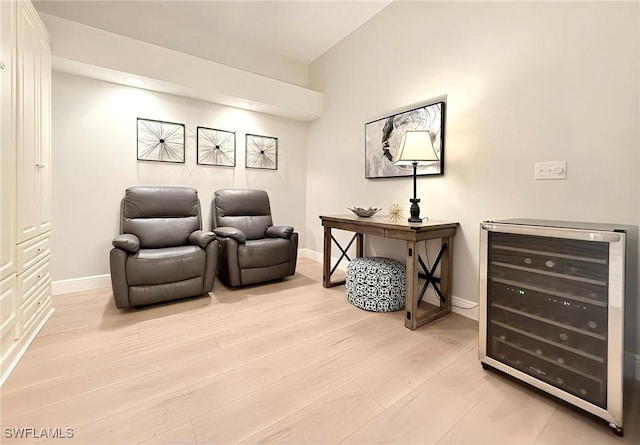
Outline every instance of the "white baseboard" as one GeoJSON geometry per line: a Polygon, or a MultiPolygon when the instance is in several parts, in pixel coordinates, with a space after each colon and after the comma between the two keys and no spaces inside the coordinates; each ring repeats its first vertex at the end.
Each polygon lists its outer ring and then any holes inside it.
{"type": "Polygon", "coordinates": [[[322,261],[322,256],[321,254],[310,249],[304,248],[300,248],[302,249],[298,249],[298,256],[301,257],[307,258],[320,262],[322,261]]]}
{"type": "MultiPolygon", "coordinates": [[[[305,248],[298,250],[299,255],[306,257],[320,263],[324,262],[323,261],[323,254],[319,252],[314,251],[310,249],[305,248]]],[[[336,269],[346,272],[348,261],[345,257],[343,259],[336,269]]],[[[332,257],[332,261],[331,264],[334,265],[338,261],[338,257],[332,257]]]]}
{"type": "Polygon", "coordinates": [[[459,314],[472,319],[478,322],[479,316],[478,307],[478,303],[458,297],[452,295],[452,312],[459,314]]]}
{"type": "Polygon", "coordinates": [[[98,289],[111,287],[111,282],[109,273],[104,275],[92,276],[74,279],[60,280],[52,282],[52,294],[57,295],[71,293],[88,291],[98,289]]]}

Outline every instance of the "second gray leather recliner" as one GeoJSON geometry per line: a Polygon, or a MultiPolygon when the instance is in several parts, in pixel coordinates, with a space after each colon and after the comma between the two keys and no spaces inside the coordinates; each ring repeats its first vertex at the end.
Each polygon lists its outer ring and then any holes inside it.
{"type": "Polygon", "coordinates": [[[298,235],[291,226],[273,226],[269,198],[266,191],[250,189],[223,189],[215,192],[212,203],[211,212],[212,229],[221,245],[221,258],[218,277],[228,286],[235,287],[279,279],[295,274],[297,258],[298,235]]]}
{"type": "Polygon", "coordinates": [[[117,308],[136,307],[172,300],[203,295],[212,290],[216,276],[219,247],[215,234],[201,230],[201,216],[199,200],[196,189],[183,187],[137,186],[128,188],[122,201],[120,230],[121,234],[113,240],[113,248],[110,253],[110,265],[113,294],[117,308]]]}

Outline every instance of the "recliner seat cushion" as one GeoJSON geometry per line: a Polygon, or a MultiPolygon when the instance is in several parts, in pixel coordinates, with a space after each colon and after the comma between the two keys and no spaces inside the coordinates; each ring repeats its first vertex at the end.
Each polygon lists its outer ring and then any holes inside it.
{"type": "Polygon", "coordinates": [[[125,267],[129,286],[162,284],[181,281],[204,275],[206,262],[206,254],[204,250],[197,246],[190,245],[155,249],[141,249],[138,253],[128,257],[125,267]]]}
{"type": "Polygon", "coordinates": [[[268,239],[251,240],[247,240],[245,244],[238,245],[238,262],[241,269],[266,267],[284,263],[288,263],[291,259],[291,244],[288,239],[276,238],[266,238],[268,239]]]}

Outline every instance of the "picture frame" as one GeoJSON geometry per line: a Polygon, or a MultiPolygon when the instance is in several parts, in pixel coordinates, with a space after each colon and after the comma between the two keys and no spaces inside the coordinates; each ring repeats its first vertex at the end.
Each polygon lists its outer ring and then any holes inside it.
{"type": "Polygon", "coordinates": [[[439,101],[404,111],[369,122],[365,124],[365,179],[371,179],[413,176],[412,166],[398,166],[393,163],[394,157],[397,153],[403,134],[408,130],[429,130],[434,148],[439,160],[430,164],[417,167],[417,175],[444,175],[445,135],[444,131],[445,119],[445,102],[439,101]]]}
{"type": "Polygon", "coordinates": [[[245,139],[245,148],[246,152],[245,163],[245,167],[251,169],[259,169],[278,170],[278,138],[253,134],[246,134],[245,139]]]}
{"type": "Polygon", "coordinates": [[[185,124],[142,118],[137,118],[137,160],[142,161],[167,162],[170,163],[185,163],[185,124]]]}
{"type": "Polygon", "coordinates": [[[235,167],[236,163],[236,132],[199,126],[198,125],[196,133],[197,157],[197,164],[201,165],[231,167],[235,167]]]}

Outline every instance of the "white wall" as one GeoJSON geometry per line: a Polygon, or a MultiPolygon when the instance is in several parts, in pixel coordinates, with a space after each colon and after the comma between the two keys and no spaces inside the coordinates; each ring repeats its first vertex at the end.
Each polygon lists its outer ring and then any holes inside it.
{"type": "MultiPolygon", "coordinates": [[[[454,244],[453,295],[477,302],[479,255],[478,251],[479,223],[486,219],[521,217],[638,224],[639,212],[639,22],[638,3],[512,2],[394,2],[311,65],[309,87],[324,93],[325,113],[309,127],[307,205],[307,248],[322,251],[322,232],[317,215],[345,213],[348,205],[389,207],[393,202],[402,204],[407,214],[413,185],[410,178],[368,180],[364,178],[364,124],[434,98],[447,97],[445,176],[417,178],[422,213],[435,219],[459,221],[461,225],[454,244]],[[564,181],[533,181],[534,161],[567,160],[569,178],[564,181]]],[[[370,252],[403,257],[400,243],[378,239],[368,246],[370,252]]]]}
{"type": "Polygon", "coordinates": [[[307,124],[267,115],[90,79],[54,71],[52,81],[52,108],[53,192],[52,276],[54,281],[109,274],[108,256],[112,238],[118,233],[120,201],[126,187],[139,184],[192,186],[198,189],[203,212],[204,227],[209,228],[210,201],[216,188],[245,187],[264,189],[269,192],[275,224],[293,225],[300,233],[300,248],[305,244],[306,152],[307,124]],[[136,121],[138,117],[182,123],[186,125],[186,164],[170,164],[137,161],[136,140],[136,121]],[[196,126],[204,126],[236,132],[236,168],[201,166],[196,165],[196,126]],[[245,132],[279,137],[278,171],[245,169],[245,132]]]}

